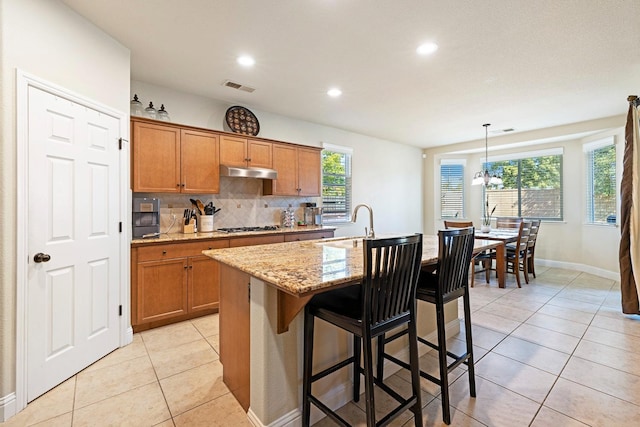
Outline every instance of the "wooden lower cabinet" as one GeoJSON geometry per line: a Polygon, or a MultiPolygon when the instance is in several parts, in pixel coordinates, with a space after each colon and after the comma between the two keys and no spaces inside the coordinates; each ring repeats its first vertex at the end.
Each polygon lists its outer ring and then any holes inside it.
{"type": "Polygon", "coordinates": [[[132,325],[135,332],[217,312],[219,307],[219,263],[201,254],[203,250],[228,247],[228,240],[178,243],[133,247],[131,253],[132,260],[131,265],[132,325]]]}
{"type": "MultiPolygon", "coordinates": [[[[334,230],[316,230],[295,232],[232,237],[228,239],[220,239],[159,244],[148,244],[131,247],[131,321],[135,333],[140,331],[217,312],[221,310],[220,263],[202,254],[203,250],[277,243],[333,237],[334,230]]],[[[247,332],[246,339],[247,344],[249,339],[247,332]]],[[[246,367],[248,373],[248,361],[246,367]]],[[[232,372],[236,369],[230,368],[232,372]]]]}
{"type": "Polygon", "coordinates": [[[219,263],[204,255],[188,258],[188,293],[188,311],[193,312],[209,309],[214,309],[219,307],[219,263]],[[211,280],[211,278],[216,278],[216,280],[211,280]]]}
{"type": "Polygon", "coordinates": [[[187,303],[187,260],[182,258],[168,260],[141,262],[137,267],[137,284],[138,298],[136,324],[151,322],[186,314],[188,310],[187,303]]]}

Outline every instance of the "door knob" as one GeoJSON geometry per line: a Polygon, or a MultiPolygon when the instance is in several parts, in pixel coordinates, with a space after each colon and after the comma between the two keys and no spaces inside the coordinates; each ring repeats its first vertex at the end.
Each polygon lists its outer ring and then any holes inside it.
{"type": "Polygon", "coordinates": [[[51,258],[50,254],[38,253],[34,255],[34,261],[37,263],[48,262],[51,258]]]}

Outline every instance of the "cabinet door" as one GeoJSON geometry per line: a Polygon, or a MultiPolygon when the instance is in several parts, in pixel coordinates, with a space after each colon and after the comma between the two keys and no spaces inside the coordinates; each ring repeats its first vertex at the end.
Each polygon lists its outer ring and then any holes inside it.
{"type": "Polygon", "coordinates": [[[134,121],[132,125],[132,188],[134,192],[153,192],[176,193],[180,191],[180,129],[175,127],[136,122],[134,121]]]}
{"type": "Polygon", "coordinates": [[[312,149],[298,148],[298,187],[300,196],[320,196],[321,190],[321,158],[320,151],[312,149]]]}
{"type": "Polygon", "coordinates": [[[247,139],[245,138],[234,137],[225,135],[221,135],[220,140],[220,164],[231,166],[247,167],[247,139]]]}
{"type": "Polygon", "coordinates": [[[274,180],[264,180],[264,194],[275,195],[298,195],[297,176],[297,148],[284,145],[273,144],[273,167],[278,173],[278,179],[274,180]]]}
{"type": "Polygon", "coordinates": [[[181,192],[198,194],[209,193],[219,193],[219,170],[218,147],[218,136],[212,133],[187,130],[181,130],[181,192]]]}
{"type": "Polygon", "coordinates": [[[188,310],[187,301],[187,258],[182,258],[168,260],[143,262],[137,264],[137,324],[164,319],[186,314],[188,310]]]}
{"type": "Polygon", "coordinates": [[[249,163],[249,166],[267,168],[272,168],[272,143],[262,141],[252,140],[248,140],[247,151],[247,155],[249,163]]]}
{"type": "Polygon", "coordinates": [[[202,255],[203,256],[190,257],[188,261],[188,304],[190,312],[214,308],[218,308],[219,302],[219,263],[209,257],[202,255]]]}

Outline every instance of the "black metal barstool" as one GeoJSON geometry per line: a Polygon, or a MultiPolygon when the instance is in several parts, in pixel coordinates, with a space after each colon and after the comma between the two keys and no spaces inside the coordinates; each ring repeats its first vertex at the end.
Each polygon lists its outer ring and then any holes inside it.
{"type": "MultiPolygon", "coordinates": [[[[418,336],[418,341],[438,351],[439,365],[439,379],[421,370],[420,375],[440,386],[444,422],[450,425],[450,411],[448,374],[463,362],[468,368],[471,397],[476,396],[469,293],[468,277],[469,265],[471,261],[474,243],[474,227],[467,228],[442,230],[438,232],[439,238],[439,251],[437,268],[434,273],[421,272],[416,295],[417,299],[434,304],[436,308],[436,317],[438,341],[437,345],[418,336]],[[459,355],[447,351],[446,344],[444,304],[463,297],[466,344],[466,352],[459,355]],[[449,364],[447,357],[453,358],[453,362],[449,364]]],[[[384,352],[384,345],[406,334],[405,330],[388,337],[382,335],[378,337],[378,376],[382,377],[385,358],[405,368],[409,368],[408,364],[384,352]]]]}
{"type": "Polygon", "coordinates": [[[350,426],[347,422],[313,395],[311,389],[312,383],[346,366],[354,365],[354,400],[359,401],[359,375],[364,373],[367,427],[386,425],[405,410],[409,409],[413,412],[416,426],[422,426],[416,323],[416,290],[420,268],[422,249],[422,234],[403,237],[364,240],[364,276],[361,284],[322,293],[313,297],[305,307],[304,322],[303,412],[303,426],[309,426],[311,402],[341,426],[350,426]],[[410,338],[410,367],[412,375],[412,396],[405,399],[383,382],[382,377],[374,378],[372,354],[372,339],[406,323],[410,338]],[[314,321],[317,317],[354,334],[354,355],[320,372],[313,374],[314,321]],[[375,417],[374,384],[398,401],[399,405],[377,423],[375,417]],[[364,370],[360,365],[362,343],[364,370]]]}

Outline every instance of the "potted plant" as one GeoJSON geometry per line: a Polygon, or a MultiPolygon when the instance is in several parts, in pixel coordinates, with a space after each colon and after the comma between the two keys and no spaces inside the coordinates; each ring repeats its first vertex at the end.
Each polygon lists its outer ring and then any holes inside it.
{"type": "Polygon", "coordinates": [[[487,196],[487,199],[485,203],[485,208],[483,213],[481,229],[481,232],[486,233],[490,232],[491,230],[491,222],[492,216],[497,206],[495,204],[491,211],[489,211],[489,201],[487,196]]]}

